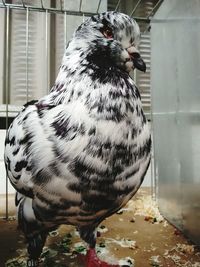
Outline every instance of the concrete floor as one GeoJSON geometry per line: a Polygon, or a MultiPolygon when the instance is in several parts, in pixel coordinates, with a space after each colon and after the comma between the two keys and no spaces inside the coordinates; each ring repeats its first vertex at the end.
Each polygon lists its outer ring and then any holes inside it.
{"type": "MultiPolygon", "coordinates": [[[[150,266],[159,267],[172,267],[176,266],[185,267],[200,267],[200,250],[193,245],[176,229],[163,219],[158,210],[156,204],[152,200],[149,194],[149,190],[142,189],[137,194],[128,204],[125,209],[109,218],[104,221],[98,231],[102,234],[98,239],[98,244],[97,249],[100,258],[108,262],[113,263],[118,262],[122,266],[146,267],[150,266]]],[[[41,267],[60,267],[75,266],[83,267],[84,263],[78,252],[85,253],[85,244],[79,238],[78,234],[74,228],[70,226],[61,226],[58,231],[53,232],[48,238],[42,259],[41,267]]],[[[17,228],[17,224],[16,220],[5,221],[1,219],[0,224],[0,267],[7,266],[11,267],[18,266],[16,267],[25,266],[24,262],[26,258],[26,247],[22,233],[17,228]],[[9,264],[5,265],[6,260],[10,260],[9,264]]]]}

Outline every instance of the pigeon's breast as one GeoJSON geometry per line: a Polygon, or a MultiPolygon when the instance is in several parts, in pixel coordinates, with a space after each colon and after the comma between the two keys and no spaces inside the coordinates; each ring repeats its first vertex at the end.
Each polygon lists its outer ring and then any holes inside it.
{"type": "Polygon", "coordinates": [[[132,126],[128,126],[122,123],[116,129],[111,127],[96,129],[96,134],[94,128],[94,133],[90,138],[88,143],[83,152],[76,159],[72,164],[71,171],[78,177],[80,177],[80,182],[81,186],[88,185],[89,183],[89,188],[99,193],[100,192],[106,193],[116,199],[116,197],[126,195],[132,192],[134,188],[138,188],[142,180],[148,164],[149,163],[151,142],[148,124],[143,125],[142,129],[136,133],[132,126]]]}
{"type": "Polygon", "coordinates": [[[63,106],[56,108],[53,115],[47,115],[45,122],[51,122],[48,132],[56,153],[56,159],[53,166],[46,167],[34,182],[34,188],[36,195],[34,202],[34,209],[38,217],[45,221],[51,220],[64,223],[64,222],[76,225],[81,225],[100,221],[117,210],[129,200],[139,187],[147,169],[150,157],[150,135],[147,123],[136,123],[133,118],[133,123],[125,119],[118,122],[111,120],[97,120],[89,115],[86,108],[80,104],[74,113],[69,108],[65,111],[63,106]],[[44,182],[40,177],[48,177],[44,182]],[[62,126],[66,121],[67,127],[62,126]],[[68,114],[66,119],[63,114],[68,114]],[[79,131],[80,125],[83,130],[79,131]]]}
{"type": "MultiPolygon", "coordinates": [[[[137,136],[133,135],[133,131],[132,127],[127,127],[117,124],[115,130],[110,127],[106,128],[102,128],[103,125],[99,122],[97,125],[90,129],[88,136],[88,141],[81,153],[67,164],[66,179],[58,177],[51,180],[53,181],[47,184],[42,194],[43,199],[36,200],[35,211],[40,213],[46,221],[53,219],[53,221],[66,222],[76,225],[81,225],[98,222],[114,212],[124,205],[130,199],[140,186],[149,163],[150,157],[150,137],[147,125],[145,125],[137,136]],[[45,207],[41,209],[41,201],[46,203],[48,206],[47,212],[45,207]],[[55,204],[53,202],[55,197],[55,204]]],[[[41,197],[38,193],[36,197],[41,197]]]]}

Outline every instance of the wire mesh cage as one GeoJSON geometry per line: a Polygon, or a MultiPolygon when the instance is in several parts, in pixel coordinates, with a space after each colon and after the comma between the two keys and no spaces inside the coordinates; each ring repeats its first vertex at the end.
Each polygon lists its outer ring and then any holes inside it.
{"type": "MultiPolygon", "coordinates": [[[[144,108],[150,120],[151,107],[150,94],[150,50],[151,48],[149,32],[151,19],[162,2],[162,0],[99,0],[94,1],[84,0],[70,1],[65,0],[55,1],[39,0],[35,1],[25,0],[6,1],[2,0],[0,3],[0,36],[0,57],[4,63],[0,65],[0,119],[1,149],[2,153],[0,159],[1,179],[6,181],[1,187],[1,193],[0,215],[6,218],[16,213],[10,204],[13,200],[13,190],[9,183],[4,169],[3,156],[3,145],[7,128],[13,119],[20,110],[23,104],[33,99],[37,99],[48,93],[55,80],[61,61],[64,50],[73,32],[78,25],[88,17],[109,10],[113,10],[122,12],[127,14],[134,18],[139,24],[142,32],[141,36],[140,51],[147,64],[147,70],[146,74],[134,72],[133,76],[140,89],[144,108]]],[[[156,185],[152,179],[152,188],[156,185]]]]}

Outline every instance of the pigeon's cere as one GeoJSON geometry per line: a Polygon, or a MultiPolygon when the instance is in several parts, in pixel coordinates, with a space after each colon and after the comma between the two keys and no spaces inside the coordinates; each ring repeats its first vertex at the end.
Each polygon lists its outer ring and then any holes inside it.
{"type": "MultiPolygon", "coordinates": [[[[123,207],[136,192],[140,186],[147,170],[150,160],[151,139],[148,124],[142,109],[140,94],[135,84],[129,75],[129,71],[135,67],[145,72],[146,67],[137,49],[139,42],[140,32],[137,23],[127,15],[115,12],[107,12],[92,17],[78,27],[65,51],[59,73],[51,92],[40,100],[28,102],[12,123],[8,131],[5,142],[5,160],[8,177],[17,191],[16,200],[19,224],[27,239],[29,256],[28,265],[33,267],[38,266],[38,260],[46,239],[48,232],[62,224],[72,224],[78,228],[81,238],[88,243],[91,250],[87,255],[94,255],[94,249],[96,241],[95,229],[106,217],[111,215],[123,207]]],[[[96,256],[88,259],[88,266],[103,266],[96,256]]]]}

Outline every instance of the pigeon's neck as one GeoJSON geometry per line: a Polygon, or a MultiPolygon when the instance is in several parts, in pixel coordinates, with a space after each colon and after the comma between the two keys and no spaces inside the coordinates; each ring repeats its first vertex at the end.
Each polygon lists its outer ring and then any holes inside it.
{"type": "Polygon", "coordinates": [[[51,91],[62,91],[66,88],[69,87],[69,84],[81,79],[86,68],[87,69],[88,68],[86,60],[86,58],[89,52],[89,44],[85,42],[84,45],[79,45],[78,41],[74,45],[74,41],[70,41],[69,45],[64,54],[60,68],[54,85],[51,91]]]}
{"type": "Polygon", "coordinates": [[[114,80],[115,76],[126,75],[128,78],[128,73],[123,73],[116,64],[113,59],[110,47],[108,44],[108,42],[100,39],[95,40],[89,37],[85,39],[73,38],[66,50],[64,55],[60,69],[52,91],[61,91],[65,89],[69,90],[69,84],[76,82],[81,79],[83,83],[84,81],[85,75],[93,81],[93,82],[98,81],[101,83],[106,83],[109,75],[109,81],[114,80]]]}
{"type": "Polygon", "coordinates": [[[57,105],[62,103],[65,104],[72,103],[78,101],[87,107],[91,115],[103,119],[120,120],[127,116],[131,117],[134,110],[138,108],[139,112],[141,109],[138,99],[141,97],[133,81],[127,73],[114,66],[109,65],[104,66],[95,64],[95,62],[90,62],[88,59],[88,49],[85,45],[85,49],[72,49],[74,50],[67,49],[63,59],[61,68],[51,93],[42,100],[42,103],[57,105]]]}

